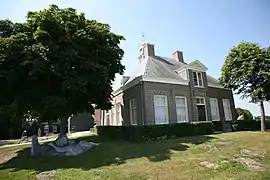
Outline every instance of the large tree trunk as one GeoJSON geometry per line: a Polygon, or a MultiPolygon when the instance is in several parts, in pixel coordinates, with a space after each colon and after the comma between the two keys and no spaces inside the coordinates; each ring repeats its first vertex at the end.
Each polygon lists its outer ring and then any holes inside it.
{"type": "Polygon", "coordinates": [[[67,132],[66,128],[67,130],[67,122],[68,118],[66,117],[62,117],[64,118],[60,118],[60,126],[59,135],[65,135],[67,132]]]}
{"type": "Polygon", "coordinates": [[[261,131],[264,131],[262,132],[266,131],[265,122],[265,113],[263,101],[260,101],[260,105],[261,117],[261,131]]]}

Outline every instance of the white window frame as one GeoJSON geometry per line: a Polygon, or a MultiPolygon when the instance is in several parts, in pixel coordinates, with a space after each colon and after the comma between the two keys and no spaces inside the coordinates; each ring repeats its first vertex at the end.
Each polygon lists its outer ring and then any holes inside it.
{"type": "Polygon", "coordinates": [[[220,121],[220,115],[219,110],[218,99],[216,98],[210,98],[210,103],[211,111],[212,121],[220,121]],[[213,112],[216,111],[217,115],[217,119],[213,119],[213,112]],[[211,103],[213,102],[214,100],[216,104],[215,105],[211,103]]]}
{"type": "Polygon", "coordinates": [[[137,107],[136,100],[137,99],[133,98],[129,100],[130,114],[130,124],[133,125],[137,125],[137,109],[136,111],[137,107]],[[136,119],[133,119],[134,115],[133,117],[134,113],[136,114],[136,119]],[[135,106],[132,106],[133,105],[135,106]]]}
{"type": "Polygon", "coordinates": [[[117,103],[116,106],[116,125],[121,125],[122,120],[121,107],[121,103],[117,103]]]}
{"type": "Polygon", "coordinates": [[[196,104],[199,105],[205,105],[205,98],[203,97],[196,97],[196,104]],[[203,101],[198,103],[197,100],[198,99],[203,100],[203,101]]]}
{"type": "Polygon", "coordinates": [[[196,99],[196,105],[204,105],[205,107],[205,111],[206,121],[210,121],[208,119],[207,108],[205,100],[205,97],[201,97],[197,96],[196,99]],[[202,104],[200,101],[198,104],[197,99],[199,99],[203,100],[202,104]]]}
{"type": "Polygon", "coordinates": [[[111,118],[110,114],[110,110],[106,110],[105,117],[105,123],[106,121],[105,125],[110,125],[111,118]]]}
{"type": "Polygon", "coordinates": [[[167,96],[165,95],[154,95],[154,110],[155,120],[155,124],[168,124],[169,122],[169,118],[168,107],[168,103],[167,96]],[[156,107],[165,107],[166,109],[165,114],[166,112],[165,117],[165,122],[158,122],[156,121],[157,117],[156,111],[156,107]],[[156,98],[165,98],[165,105],[157,104],[155,101],[156,98]]]}
{"type": "Polygon", "coordinates": [[[202,72],[194,71],[193,70],[192,75],[195,88],[196,87],[204,87],[203,78],[203,73],[202,72]],[[199,80],[199,75],[200,73],[200,78],[202,79],[199,80]],[[201,80],[201,84],[200,86],[200,81],[201,80]],[[196,86],[195,81],[197,84],[196,86]],[[195,77],[194,75],[195,73],[195,77]],[[196,77],[196,80],[195,79],[196,77]]]}
{"type": "Polygon", "coordinates": [[[47,123],[44,127],[44,133],[47,134],[49,133],[49,125],[47,123]]]}
{"type": "Polygon", "coordinates": [[[116,110],[115,106],[112,106],[111,110],[111,114],[110,125],[115,125],[116,119],[116,110]]]}
{"type": "Polygon", "coordinates": [[[57,129],[57,125],[53,125],[53,133],[57,133],[58,127],[57,129]]]}
{"type": "Polygon", "coordinates": [[[230,101],[230,99],[223,99],[223,107],[224,113],[225,121],[232,121],[232,111],[230,101]],[[229,108],[227,109],[229,114],[226,114],[226,108],[229,108]]]}
{"type": "Polygon", "coordinates": [[[185,105],[184,103],[186,114],[186,120],[184,121],[180,121],[180,118],[179,120],[178,115],[181,113],[179,112],[178,111],[178,107],[184,107],[182,105],[178,105],[176,102],[176,111],[177,119],[177,123],[184,123],[189,122],[188,111],[187,101],[187,97],[183,96],[175,96],[175,103],[177,98],[181,98],[182,100],[182,97],[185,101],[185,105]]]}

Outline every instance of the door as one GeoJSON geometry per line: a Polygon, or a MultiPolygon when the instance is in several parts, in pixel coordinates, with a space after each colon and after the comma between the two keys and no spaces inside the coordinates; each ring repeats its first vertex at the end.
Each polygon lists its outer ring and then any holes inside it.
{"type": "Polygon", "coordinates": [[[206,114],[205,109],[205,105],[197,105],[198,113],[198,117],[199,121],[206,121],[206,114]]]}

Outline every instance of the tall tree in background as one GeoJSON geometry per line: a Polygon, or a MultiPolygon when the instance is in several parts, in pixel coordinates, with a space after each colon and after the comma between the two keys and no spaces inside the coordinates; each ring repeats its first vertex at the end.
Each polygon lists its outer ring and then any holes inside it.
{"type": "Polygon", "coordinates": [[[0,108],[11,108],[14,114],[24,114],[30,111],[37,115],[41,120],[52,121],[60,119],[61,123],[60,134],[66,134],[66,123],[69,116],[81,112],[89,112],[94,113],[94,108],[92,104],[96,104],[96,108],[109,109],[111,106],[112,81],[113,82],[117,73],[123,74],[124,68],[121,62],[124,52],[119,46],[120,42],[124,37],[111,32],[109,25],[98,22],[94,20],[88,20],[83,13],[79,14],[72,8],[59,9],[56,5],[52,5],[47,9],[35,12],[28,12],[25,23],[14,23],[8,20],[0,20],[0,27],[0,108]]]}
{"type": "Polygon", "coordinates": [[[226,87],[232,88],[236,94],[241,94],[241,97],[250,99],[250,102],[259,104],[261,111],[261,131],[265,131],[265,120],[264,101],[270,101],[270,95],[269,87],[270,71],[270,53],[269,48],[262,48],[257,44],[249,42],[242,42],[235,46],[231,49],[228,55],[222,68],[222,74],[221,72],[220,82],[226,87]]]}

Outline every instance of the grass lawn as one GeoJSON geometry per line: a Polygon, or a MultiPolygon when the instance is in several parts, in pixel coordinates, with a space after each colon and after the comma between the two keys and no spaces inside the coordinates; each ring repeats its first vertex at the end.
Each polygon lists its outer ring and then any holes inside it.
{"type": "Polygon", "coordinates": [[[270,133],[252,132],[239,132],[235,133],[227,133],[208,136],[201,136],[173,139],[135,143],[123,142],[115,142],[98,139],[100,138],[93,135],[82,138],[95,142],[101,143],[101,145],[77,157],[30,157],[30,150],[29,145],[0,148],[0,180],[19,180],[36,179],[38,174],[47,171],[53,177],[50,179],[67,180],[101,180],[105,179],[118,180],[133,179],[131,180],[157,179],[164,180],[168,179],[172,180],[176,179],[209,180],[214,180],[241,179],[245,180],[252,179],[270,179],[270,133]]]}

